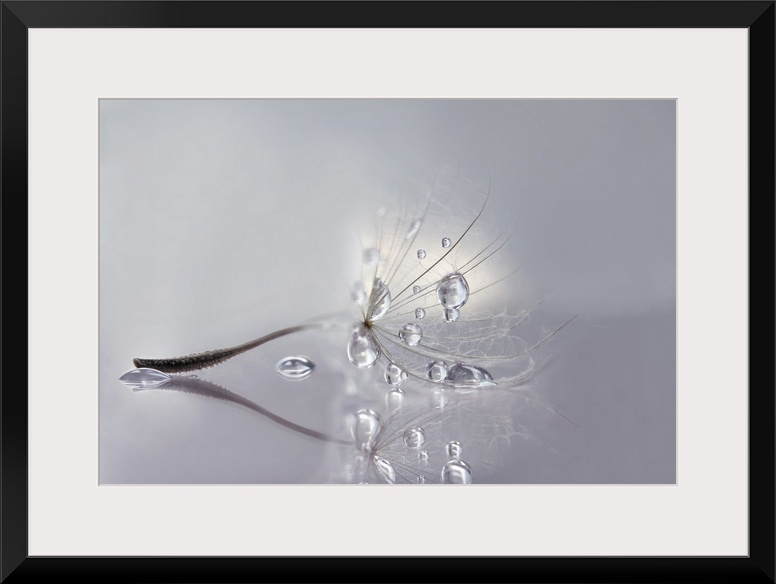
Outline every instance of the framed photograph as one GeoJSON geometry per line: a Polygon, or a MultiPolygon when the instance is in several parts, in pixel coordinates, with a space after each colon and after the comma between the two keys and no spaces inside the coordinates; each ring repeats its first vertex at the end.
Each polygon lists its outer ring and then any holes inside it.
{"type": "Polygon", "coordinates": [[[398,568],[420,580],[491,581],[507,569],[515,581],[774,581],[773,391],[773,377],[749,363],[771,363],[773,348],[749,340],[750,310],[767,306],[765,322],[772,323],[772,245],[749,247],[750,232],[773,233],[773,2],[527,2],[448,6],[432,23],[393,4],[377,28],[361,9],[379,4],[348,5],[357,25],[339,27],[333,4],[273,4],[249,2],[64,2],[3,2],[3,204],[7,237],[27,241],[26,254],[5,254],[6,306],[25,306],[29,321],[24,341],[6,338],[3,401],[2,581],[28,582],[68,575],[87,581],[255,581],[256,574],[279,569],[286,579],[392,579],[398,568]],[[755,290],[764,290],[768,302],[753,303],[755,290]]]}

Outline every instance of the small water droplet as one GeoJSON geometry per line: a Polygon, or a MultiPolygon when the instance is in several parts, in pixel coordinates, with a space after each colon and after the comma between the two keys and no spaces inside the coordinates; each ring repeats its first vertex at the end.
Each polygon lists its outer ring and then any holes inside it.
{"type": "Polygon", "coordinates": [[[447,406],[449,401],[447,393],[444,389],[438,388],[433,391],[429,399],[428,404],[432,409],[442,409],[447,406]]]}
{"type": "Polygon", "coordinates": [[[417,255],[418,259],[425,259],[426,255],[427,255],[425,250],[423,249],[418,249],[417,251],[417,255]]]}
{"type": "Polygon", "coordinates": [[[406,393],[400,388],[393,388],[387,392],[385,400],[386,402],[386,406],[390,412],[394,412],[400,410],[404,405],[406,401],[406,393]]]}
{"type": "Polygon", "coordinates": [[[446,379],[448,374],[448,366],[444,361],[438,360],[428,362],[426,369],[427,378],[432,381],[440,382],[446,379]]]}
{"type": "Polygon", "coordinates": [[[170,380],[172,376],[157,370],[150,368],[139,368],[128,371],[119,378],[124,384],[134,389],[147,389],[156,388],[164,384],[170,380]]]}
{"type": "Polygon", "coordinates": [[[382,317],[389,309],[391,305],[391,297],[389,289],[380,278],[375,278],[369,300],[369,305],[367,311],[367,317],[371,320],[376,320],[382,317]]]}
{"type": "Polygon", "coordinates": [[[454,440],[447,443],[446,448],[446,452],[448,457],[455,460],[459,460],[462,453],[462,447],[460,442],[454,440]]]}
{"type": "Polygon", "coordinates": [[[379,348],[372,335],[370,330],[364,325],[359,325],[353,332],[349,340],[347,348],[348,356],[351,362],[358,367],[371,367],[377,360],[380,354],[379,348]]]}
{"type": "Polygon", "coordinates": [[[424,429],[421,427],[414,427],[406,430],[403,434],[403,439],[404,443],[408,448],[419,449],[423,447],[426,441],[426,435],[424,429]]]}
{"type": "Polygon", "coordinates": [[[449,368],[447,379],[452,382],[455,387],[484,387],[496,385],[490,373],[482,368],[461,363],[457,363],[449,368]]]}
{"type": "Polygon", "coordinates": [[[460,311],[456,308],[445,308],[443,312],[443,317],[446,322],[452,322],[457,321],[460,315],[460,311]]]}
{"type": "Polygon", "coordinates": [[[408,373],[400,368],[398,365],[390,361],[385,368],[384,377],[387,382],[392,385],[398,385],[408,377],[408,373]]]}
{"type": "Polygon", "coordinates": [[[421,287],[418,285],[414,285],[412,289],[413,293],[416,294],[420,292],[421,291],[421,287]]]}
{"type": "Polygon", "coordinates": [[[375,411],[367,409],[361,409],[355,415],[355,419],[352,430],[356,449],[365,452],[371,452],[382,426],[380,416],[375,411]]]}
{"type": "Polygon", "coordinates": [[[373,266],[378,264],[381,258],[379,250],[375,248],[368,248],[363,251],[363,263],[367,266],[373,266]]]}
{"type": "Polygon", "coordinates": [[[356,282],[353,286],[351,293],[351,299],[359,305],[363,305],[366,299],[366,292],[364,284],[361,282],[356,282]]]}
{"type": "Polygon", "coordinates": [[[441,239],[441,246],[444,248],[449,248],[452,244],[451,238],[445,237],[441,239]]]}
{"type": "Polygon", "coordinates": [[[400,328],[399,335],[400,339],[409,346],[417,346],[422,337],[422,331],[419,325],[415,323],[407,323],[400,328]]]}
{"type": "Polygon", "coordinates": [[[468,283],[461,273],[456,272],[448,275],[441,279],[437,286],[436,292],[437,298],[443,308],[459,308],[463,306],[468,299],[469,293],[468,283]]]}
{"type": "Polygon", "coordinates": [[[426,483],[426,479],[424,475],[419,475],[417,479],[417,483],[420,484],[424,484],[426,483]]]}
{"type": "Polygon", "coordinates": [[[429,460],[429,455],[428,451],[424,450],[421,450],[418,455],[418,456],[420,463],[424,464],[424,465],[428,464],[429,460]]]}
{"type": "Polygon", "coordinates": [[[300,355],[287,357],[279,361],[276,366],[277,372],[286,379],[299,380],[309,377],[312,373],[315,366],[313,362],[306,357],[300,355]]]}
{"type": "Polygon", "coordinates": [[[406,239],[410,239],[415,236],[418,232],[422,224],[422,219],[417,219],[412,222],[406,235],[406,239]]]}
{"type": "Polygon", "coordinates": [[[471,484],[473,476],[471,467],[466,462],[459,460],[448,461],[442,469],[441,474],[442,482],[446,484],[471,484]]]}
{"type": "Polygon", "coordinates": [[[396,473],[392,464],[387,460],[379,456],[374,456],[373,458],[376,469],[381,479],[387,483],[392,484],[396,484],[396,473]]]}
{"type": "Polygon", "coordinates": [[[424,318],[426,313],[424,309],[419,307],[415,309],[415,318],[418,319],[422,319],[424,318]]]}

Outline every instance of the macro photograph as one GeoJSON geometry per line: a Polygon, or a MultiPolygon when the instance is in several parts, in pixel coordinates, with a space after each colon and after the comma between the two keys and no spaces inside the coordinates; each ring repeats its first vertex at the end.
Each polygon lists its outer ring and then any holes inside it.
{"type": "Polygon", "coordinates": [[[101,485],[242,484],[492,485],[501,484],[676,484],[676,100],[662,99],[100,99],[99,104],[99,479],[101,485]]]}

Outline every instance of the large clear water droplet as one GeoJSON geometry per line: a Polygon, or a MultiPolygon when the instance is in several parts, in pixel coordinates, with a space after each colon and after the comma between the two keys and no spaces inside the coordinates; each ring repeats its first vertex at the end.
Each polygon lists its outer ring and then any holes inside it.
{"type": "Polygon", "coordinates": [[[384,374],[384,377],[387,382],[392,385],[397,385],[408,378],[408,373],[400,368],[398,365],[392,362],[389,362],[386,367],[384,374]]]}
{"type": "Polygon", "coordinates": [[[389,309],[391,305],[391,296],[388,287],[384,284],[380,278],[375,278],[369,300],[369,304],[367,312],[367,317],[371,320],[376,320],[382,317],[389,309]]]}
{"type": "Polygon", "coordinates": [[[422,338],[422,331],[419,325],[415,323],[407,323],[400,328],[399,335],[400,339],[409,346],[416,346],[422,338]]]}
{"type": "Polygon", "coordinates": [[[412,289],[413,293],[416,294],[420,292],[421,291],[421,287],[418,285],[414,285],[412,289]]]}
{"type": "Polygon", "coordinates": [[[417,251],[417,255],[418,259],[422,259],[421,260],[426,258],[426,251],[423,249],[418,249],[417,251]]]}
{"type": "Polygon", "coordinates": [[[471,484],[473,476],[471,467],[466,462],[458,460],[448,461],[442,469],[441,474],[442,482],[448,484],[471,484]]]}
{"type": "Polygon", "coordinates": [[[373,266],[378,264],[381,258],[379,250],[375,248],[368,248],[363,251],[363,263],[367,266],[373,266]]]}
{"type": "Polygon", "coordinates": [[[443,308],[460,308],[468,301],[469,289],[468,283],[461,273],[456,272],[448,275],[441,279],[437,286],[436,292],[437,298],[443,308]]]}
{"type": "Polygon", "coordinates": [[[366,292],[364,284],[361,282],[356,282],[353,286],[351,293],[351,299],[359,305],[363,305],[366,300],[366,292]]]}
{"type": "Polygon", "coordinates": [[[383,481],[390,484],[396,484],[396,473],[392,464],[387,460],[379,456],[374,456],[373,458],[376,470],[377,470],[378,474],[383,481]]]}
{"type": "Polygon", "coordinates": [[[443,312],[443,317],[446,322],[452,322],[457,321],[460,315],[460,311],[456,308],[445,308],[443,312]]]}
{"type": "Polygon", "coordinates": [[[442,248],[449,248],[452,244],[451,238],[445,237],[441,239],[441,244],[442,248]]]}
{"type": "Polygon", "coordinates": [[[380,350],[369,329],[364,325],[359,325],[353,332],[348,342],[347,351],[348,356],[351,362],[358,367],[371,367],[377,360],[380,354],[380,350]]]}
{"type": "Polygon", "coordinates": [[[446,379],[448,374],[448,366],[444,361],[438,360],[428,362],[426,369],[427,378],[432,381],[440,382],[446,379]]]}
{"type": "Polygon", "coordinates": [[[403,434],[403,439],[404,443],[408,448],[419,449],[423,447],[426,441],[426,437],[425,430],[421,427],[414,427],[406,430],[403,434]]]}
{"type": "Polygon", "coordinates": [[[414,313],[416,319],[422,319],[424,318],[426,313],[425,311],[426,310],[421,307],[417,308],[416,308],[414,313]]]}
{"type": "Polygon", "coordinates": [[[282,376],[288,379],[297,380],[303,379],[309,377],[312,373],[315,366],[314,363],[304,356],[290,356],[279,361],[276,366],[277,372],[282,376]]]}
{"type": "Polygon", "coordinates": [[[460,442],[454,440],[447,443],[446,448],[446,454],[450,459],[459,460],[461,456],[462,452],[462,447],[460,442]]]}
{"type": "Polygon", "coordinates": [[[164,384],[172,378],[172,376],[157,370],[150,368],[139,368],[128,371],[118,379],[128,386],[134,389],[147,389],[156,388],[164,384]]]}
{"type": "Polygon", "coordinates": [[[496,385],[490,373],[482,368],[461,363],[457,363],[448,369],[447,379],[452,382],[455,387],[484,387],[496,385]]]}
{"type": "Polygon", "coordinates": [[[417,219],[412,222],[406,235],[406,239],[410,239],[415,236],[418,232],[422,224],[422,219],[417,219]]]}
{"type": "Polygon", "coordinates": [[[375,411],[368,409],[361,409],[355,415],[355,419],[352,431],[356,448],[363,452],[370,452],[374,449],[375,442],[382,426],[380,416],[375,411]]]}
{"type": "Polygon", "coordinates": [[[390,412],[395,412],[401,409],[404,405],[406,401],[406,394],[401,388],[394,388],[387,392],[385,399],[386,403],[386,406],[390,412]]]}

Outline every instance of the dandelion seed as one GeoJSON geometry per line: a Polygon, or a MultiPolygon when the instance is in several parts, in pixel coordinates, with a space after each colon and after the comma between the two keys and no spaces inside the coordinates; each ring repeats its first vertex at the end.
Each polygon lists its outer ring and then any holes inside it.
{"type": "MultiPolygon", "coordinates": [[[[496,278],[485,262],[504,247],[509,237],[502,234],[484,244],[476,228],[490,194],[455,177],[443,177],[417,209],[394,205],[379,216],[387,228],[362,254],[362,280],[354,284],[350,294],[360,314],[356,322],[348,321],[350,334],[345,351],[351,364],[366,370],[378,362],[385,363],[382,378],[393,387],[384,395],[386,422],[376,410],[361,408],[353,418],[353,443],[326,436],[269,413],[267,417],[298,431],[340,445],[354,446],[348,479],[354,482],[419,483],[439,481],[456,484],[472,482],[472,467],[461,459],[461,444],[436,433],[436,441],[427,436],[427,420],[448,420],[458,409],[448,407],[461,395],[491,387],[486,393],[523,386],[536,369],[535,352],[565,324],[531,344],[517,337],[516,330],[528,320],[531,309],[513,315],[473,299],[515,272],[496,278]],[[423,328],[407,319],[422,320],[435,299],[443,313],[424,320],[423,328]],[[417,451],[417,460],[408,463],[406,447],[417,451]],[[429,257],[425,249],[435,249],[434,242],[441,241],[441,247],[429,257]],[[440,466],[430,472],[431,453],[440,466]],[[410,398],[399,385],[411,389],[410,398]]],[[[170,359],[135,359],[136,373],[123,375],[121,381],[138,387],[167,386],[171,374],[211,367],[284,336],[341,324],[341,319],[322,319],[278,330],[242,345],[170,359]]],[[[304,379],[312,373],[314,364],[301,355],[285,358],[276,364],[277,373],[288,379],[304,379]]],[[[351,380],[354,395],[370,391],[351,380]]],[[[526,400],[530,394],[524,390],[519,396],[526,400]]],[[[519,426],[509,418],[510,428],[519,426]]]]}

